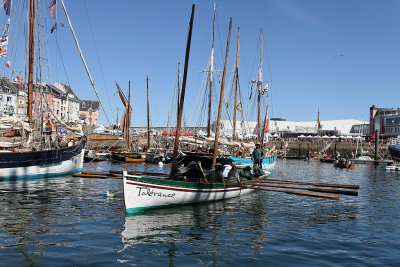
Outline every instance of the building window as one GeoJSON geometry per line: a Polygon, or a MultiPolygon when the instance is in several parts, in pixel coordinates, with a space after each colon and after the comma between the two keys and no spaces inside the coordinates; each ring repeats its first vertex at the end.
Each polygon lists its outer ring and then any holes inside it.
{"type": "Polygon", "coordinates": [[[7,98],[7,102],[11,102],[12,99],[9,95],[7,98]]]}

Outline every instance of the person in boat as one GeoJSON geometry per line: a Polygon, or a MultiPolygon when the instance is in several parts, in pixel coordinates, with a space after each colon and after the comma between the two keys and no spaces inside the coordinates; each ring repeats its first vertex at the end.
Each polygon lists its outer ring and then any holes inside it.
{"type": "Polygon", "coordinates": [[[241,143],[239,150],[239,157],[242,158],[245,156],[245,148],[243,143],[241,143]]]}
{"type": "Polygon", "coordinates": [[[178,181],[185,181],[185,179],[182,174],[180,170],[178,169],[180,168],[176,168],[173,175],[173,180],[178,181]]]}
{"type": "Polygon", "coordinates": [[[189,168],[183,175],[184,180],[188,181],[189,182],[204,183],[208,183],[207,179],[205,178],[202,170],[201,163],[197,163],[194,161],[193,161],[189,163],[189,168]]]}
{"type": "Polygon", "coordinates": [[[240,179],[237,171],[236,165],[232,164],[231,165],[231,169],[230,169],[226,178],[226,182],[229,183],[240,183],[240,179]]]}
{"type": "Polygon", "coordinates": [[[207,176],[207,178],[208,182],[213,183],[223,183],[223,179],[224,179],[222,172],[223,172],[223,168],[221,164],[216,162],[214,170],[211,170],[207,176]]]}
{"type": "Polygon", "coordinates": [[[242,181],[242,179],[249,180],[253,180],[253,175],[251,171],[251,167],[249,166],[247,166],[243,169],[239,169],[238,172],[239,176],[242,181]]]}
{"type": "Polygon", "coordinates": [[[257,178],[265,174],[265,172],[261,169],[263,168],[261,168],[257,166],[257,168],[256,166],[253,170],[254,174],[252,175],[256,178],[257,178]]]}
{"type": "Polygon", "coordinates": [[[256,144],[256,148],[253,151],[251,155],[251,158],[253,162],[253,168],[259,166],[257,167],[262,167],[262,161],[265,155],[264,152],[264,150],[262,149],[260,144],[256,144]]]}

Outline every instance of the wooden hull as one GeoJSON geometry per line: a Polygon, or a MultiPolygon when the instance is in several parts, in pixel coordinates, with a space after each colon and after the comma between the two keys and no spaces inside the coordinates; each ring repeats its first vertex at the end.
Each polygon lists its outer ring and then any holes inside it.
{"type": "Polygon", "coordinates": [[[125,207],[127,213],[137,213],[148,209],[164,207],[201,202],[213,201],[231,198],[250,193],[254,189],[243,188],[239,186],[228,187],[224,187],[223,184],[201,184],[168,180],[157,178],[129,175],[124,170],[123,174],[124,196],[125,207]]]}
{"type": "Polygon", "coordinates": [[[146,162],[146,158],[133,158],[125,157],[125,162],[130,163],[144,163],[146,162]]]}

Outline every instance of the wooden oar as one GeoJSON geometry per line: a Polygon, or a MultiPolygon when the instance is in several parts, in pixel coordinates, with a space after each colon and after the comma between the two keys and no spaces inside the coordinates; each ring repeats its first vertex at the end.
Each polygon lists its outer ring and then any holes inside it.
{"type": "Polygon", "coordinates": [[[346,185],[338,184],[318,183],[304,182],[298,181],[294,181],[286,180],[274,179],[266,178],[262,180],[256,180],[254,181],[265,183],[270,183],[289,184],[309,185],[317,186],[342,188],[353,189],[359,189],[359,186],[357,185],[346,185]]]}
{"type": "Polygon", "coordinates": [[[315,193],[298,191],[284,190],[273,189],[267,188],[263,188],[252,186],[243,186],[241,187],[247,188],[259,190],[270,191],[287,193],[288,194],[293,194],[306,196],[324,198],[336,200],[339,200],[339,196],[335,195],[325,194],[315,193]]]}
{"type": "MultiPolygon", "coordinates": [[[[159,176],[168,177],[168,174],[161,173],[145,172],[128,172],[128,174],[137,175],[144,175],[159,176]]],[[[109,172],[113,174],[122,174],[122,171],[120,171],[110,170],[109,172]]]]}
{"type": "Polygon", "coordinates": [[[353,195],[358,196],[358,192],[357,191],[347,190],[330,189],[324,188],[312,188],[308,187],[306,188],[290,186],[276,185],[269,185],[257,183],[243,183],[241,184],[254,186],[269,187],[285,188],[292,189],[297,189],[311,191],[319,192],[334,193],[340,194],[353,195]]]}

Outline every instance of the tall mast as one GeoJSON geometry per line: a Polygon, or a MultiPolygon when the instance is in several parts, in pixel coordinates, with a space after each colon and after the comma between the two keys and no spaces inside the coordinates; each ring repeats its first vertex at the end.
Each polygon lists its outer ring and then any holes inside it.
{"type": "Polygon", "coordinates": [[[258,122],[258,132],[257,139],[258,143],[260,143],[261,137],[261,118],[260,114],[261,110],[261,102],[262,82],[262,55],[263,35],[263,31],[261,28],[260,35],[261,42],[260,45],[260,67],[258,71],[258,80],[257,82],[258,96],[257,100],[258,106],[257,118],[258,122]]]}
{"type": "Polygon", "coordinates": [[[233,135],[232,137],[234,141],[236,137],[236,113],[237,99],[238,81],[238,69],[239,61],[238,63],[239,44],[239,40],[240,28],[238,27],[237,46],[236,60],[235,79],[235,86],[234,99],[234,103],[233,108],[234,106],[233,115],[233,135]]]}
{"type": "Polygon", "coordinates": [[[208,113],[207,132],[207,137],[210,137],[211,131],[211,115],[212,95],[212,86],[213,82],[214,62],[214,35],[215,21],[216,5],[214,2],[213,26],[212,39],[212,46],[210,58],[209,77],[209,94],[208,113]]]}
{"type": "Polygon", "coordinates": [[[29,50],[28,77],[28,96],[27,111],[27,115],[30,122],[32,119],[32,112],[33,90],[33,74],[34,52],[34,25],[35,9],[35,5],[34,0],[30,0],[30,15],[29,36],[29,50]]]}
{"type": "MultiPolygon", "coordinates": [[[[180,62],[178,62],[178,66],[177,81],[177,110],[179,110],[180,102],[180,62]]],[[[177,115],[178,117],[178,114],[177,115]]]]}
{"type": "Polygon", "coordinates": [[[220,99],[219,104],[217,122],[215,136],[214,147],[212,165],[212,169],[214,169],[216,162],[216,154],[218,146],[219,128],[221,119],[222,109],[223,104],[224,92],[225,78],[227,61],[229,49],[231,30],[232,22],[232,18],[230,18],[229,28],[227,44],[226,50],[224,67],[223,72],[221,87],[220,99]]]}
{"type": "Polygon", "coordinates": [[[184,71],[182,85],[182,89],[180,95],[177,123],[175,139],[174,147],[172,164],[171,168],[170,177],[172,177],[177,167],[177,161],[179,141],[179,137],[180,133],[182,116],[184,100],[185,95],[187,75],[187,71],[189,60],[191,41],[192,32],[194,15],[195,7],[195,3],[194,5],[193,3],[192,8],[191,16],[189,24],[189,31],[187,41],[185,59],[184,71]]]}
{"type": "Polygon", "coordinates": [[[147,83],[147,124],[148,130],[147,151],[151,150],[150,149],[150,118],[149,101],[149,83],[148,74],[146,79],[147,83]]]}
{"type": "Polygon", "coordinates": [[[129,80],[128,93],[128,119],[127,134],[127,138],[126,143],[127,141],[127,148],[129,152],[130,150],[130,133],[131,117],[129,112],[130,110],[130,82],[129,80]]]}

